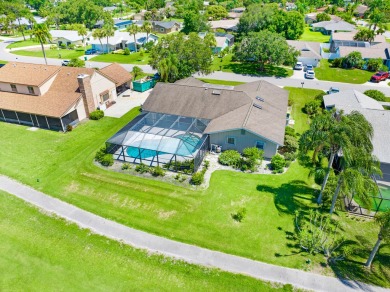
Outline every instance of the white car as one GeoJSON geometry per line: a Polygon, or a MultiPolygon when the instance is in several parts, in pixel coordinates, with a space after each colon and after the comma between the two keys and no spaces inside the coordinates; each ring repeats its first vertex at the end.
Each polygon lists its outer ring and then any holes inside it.
{"type": "Polygon", "coordinates": [[[294,65],[294,70],[302,70],[303,68],[303,63],[301,62],[297,62],[295,66],[294,65]]]}
{"type": "Polygon", "coordinates": [[[312,67],[314,66],[309,64],[305,66],[304,71],[310,71],[311,69],[311,72],[314,68],[312,67]]]}
{"type": "Polygon", "coordinates": [[[315,72],[312,70],[307,70],[305,74],[305,78],[310,79],[314,79],[315,77],[315,72]]]}

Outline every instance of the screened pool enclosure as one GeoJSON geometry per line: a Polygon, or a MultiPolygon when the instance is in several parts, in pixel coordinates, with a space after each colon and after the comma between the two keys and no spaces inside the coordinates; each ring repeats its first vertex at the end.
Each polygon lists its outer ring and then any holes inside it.
{"type": "Polygon", "coordinates": [[[106,142],[108,153],[114,154],[114,159],[137,164],[142,163],[151,166],[160,166],[175,171],[192,172],[197,170],[201,163],[209,147],[209,142],[208,135],[203,134],[209,122],[209,120],[158,113],[148,112],[140,115],[130,122],[106,142]]]}

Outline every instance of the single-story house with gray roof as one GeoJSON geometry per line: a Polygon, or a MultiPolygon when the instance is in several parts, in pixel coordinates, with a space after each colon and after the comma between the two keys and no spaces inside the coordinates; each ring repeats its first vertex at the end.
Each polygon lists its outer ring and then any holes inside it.
{"type": "Polygon", "coordinates": [[[382,180],[390,183],[390,152],[388,151],[390,139],[390,133],[388,129],[390,124],[390,111],[384,109],[381,103],[362,93],[355,90],[348,90],[324,96],[324,104],[326,109],[336,108],[338,110],[342,110],[347,114],[353,111],[357,111],[364,115],[368,122],[370,122],[374,130],[374,133],[372,141],[373,147],[373,153],[379,160],[383,176],[382,180]]]}
{"type": "Polygon", "coordinates": [[[316,23],[314,23],[310,26],[312,26],[314,31],[320,31],[325,34],[329,36],[332,32],[339,31],[353,31],[355,30],[355,26],[349,23],[342,20],[338,21],[332,20],[328,21],[324,21],[316,23]]]}
{"type": "Polygon", "coordinates": [[[318,42],[307,42],[303,41],[287,40],[288,44],[293,47],[300,52],[300,54],[297,59],[298,61],[303,63],[305,65],[310,65],[317,66],[321,59],[322,59],[320,45],[322,44],[318,42]]]}
{"type": "MultiPolygon", "coordinates": [[[[152,25],[153,31],[157,33],[166,34],[173,32],[177,32],[181,30],[181,25],[179,22],[175,21],[149,21],[152,25]]],[[[136,21],[135,24],[141,27],[145,21],[143,20],[138,20],[140,21],[136,21]]]]}
{"type": "Polygon", "coordinates": [[[263,150],[265,158],[270,158],[276,154],[278,147],[283,145],[285,132],[288,101],[288,91],[262,80],[231,87],[216,86],[202,82],[192,77],[172,83],[158,83],[142,106],[142,114],[132,121],[107,141],[108,150],[114,155],[115,159],[135,163],[142,163],[154,166],[177,162],[193,161],[195,172],[201,163],[206,152],[220,147],[222,151],[232,149],[242,152],[246,147],[256,147],[263,150]]]}

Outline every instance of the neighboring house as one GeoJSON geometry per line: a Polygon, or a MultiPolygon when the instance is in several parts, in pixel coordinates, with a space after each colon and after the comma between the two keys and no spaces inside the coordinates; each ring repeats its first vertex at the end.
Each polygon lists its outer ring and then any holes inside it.
{"type": "Polygon", "coordinates": [[[200,166],[206,152],[221,147],[222,151],[232,149],[242,152],[246,147],[256,147],[263,150],[265,157],[270,158],[276,154],[278,147],[283,145],[284,139],[289,92],[265,81],[257,81],[232,87],[219,86],[205,83],[191,77],[172,84],[166,83],[158,83],[142,106],[142,114],[128,124],[106,142],[109,152],[114,154],[115,159],[135,163],[142,163],[155,166],[176,162],[193,161],[194,171],[200,166]]]}
{"type": "MultiPolygon", "coordinates": [[[[224,33],[219,33],[217,32],[214,34],[215,36],[217,46],[211,48],[214,54],[217,54],[227,47],[231,47],[234,43],[234,37],[232,34],[224,33]]],[[[203,32],[198,35],[202,38],[204,38],[207,33],[203,32]]]]}
{"type": "MultiPolygon", "coordinates": [[[[152,28],[154,32],[163,34],[167,34],[173,32],[177,32],[181,30],[181,25],[179,22],[175,21],[148,21],[152,24],[152,28]]],[[[141,27],[145,21],[141,21],[143,20],[135,22],[135,24],[136,24],[141,27]]]]}
{"type": "Polygon", "coordinates": [[[376,35],[372,42],[358,41],[353,39],[357,32],[356,30],[352,32],[344,32],[332,33],[330,40],[330,46],[329,48],[331,53],[334,53],[334,58],[344,57],[353,51],[357,51],[361,53],[364,60],[375,58],[382,58],[385,65],[390,68],[390,44],[386,42],[385,36],[381,35],[376,35]]]}
{"type": "Polygon", "coordinates": [[[228,18],[235,19],[239,19],[243,14],[245,10],[245,7],[237,7],[239,8],[235,8],[231,9],[229,13],[228,14],[228,18]]]}
{"type": "Polygon", "coordinates": [[[114,11],[118,8],[115,6],[111,6],[107,7],[103,7],[103,11],[107,12],[114,13],[114,11]]]}
{"type": "MultiPolygon", "coordinates": [[[[316,12],[314,13],[309,13],[305,15],[305,23],[309,25],[317,22],[317,15],[320,13],[316,12]]],[[[329,15],[332,21],[338,21],[342,20],[339,16],[333,15],[329,15]]]]}
{"type": "Polygon", "coordinates": [[[153,34],[149,34],[148,39],[146,33],[136,33],[136,41],[134,40],[134,36],[126,32],[115,31],[114,36],[108,38],[108,46],[107,43],[107,38],[102,38],[101,40],[97,39],[93,39],[89,42],[92,44],[92,48],[100,52],[109,52],[121,49],[125,49],[126,47],[130,49],[130,51],[135,51],[135,44],[137,44],[137,48],[143,45],[148,42],[152,42],[156,43],[158,41],[158,37],[153,34]]]}
{"type": "Polygon", "coordinates": [[[388,151],[390,138],[390,133],[388,129],[390,124],[390,111],[384,110],[381,103],[355,90],[349,90],[324,96],[324,104],[327,109],[335,108],[338,110],[343,110],[346,115],[353,111],[357,111],[364,115],[368,122],[370,122],[374,130],[374,133],[372,141],[373,147],[373,154],[379,159],[384,181],[390,182],[390,152],[388,151]]]}
{"type": "Polygon", "coordinates": [[[358,5],[354,11],[354,14],[356,17],[363,18],[366,12],[368,11],[369,7],[365,5],[359,4],[361,5],[358,5]]]}
{"type": "Polygon", "coordinates": [[[223,29],[226,31],[237,31],[237,26],[239,22],[239,19],[228,19],[226,20],[210,21],[209,23],[211,27],[212,30],[223,29]]]}
{"type": "Polygon", "coordinates": [[[246,8],[244,7],[236,7],[238,8],[234,8],[230,10],[230,12],[241,13],[245,12],[246,8]]]}
{"type": "Polygon", "coordinates": [[[297,8],[296,4],[292,2],[286,2],[285,7],[286,10],[289,11],[296,10],[297,8]]]}
{"type": "Polygon", "coordinates": [[[132,18],[132,19],[136,21],[140,20],[144,20],[145,19],[144,15],[145,15],[146,10],[144,10],[140,11],[140,12],[133,15],[132,18]]]}
{"type": "MultiPolygon", "coordinates": [[[[66,131],[68,125],[74,125],[83,119],[88,118],[90,113],[98,108],[103,110],[117,98],[116,86],[115,81],[117,77],[108,70],[103,74],[94,69],[61,66],[43,65],[24,63],[10,62],[0,69],[0,121],[20,124],[59,131],[66,131]]],[[[127,73],[129,78],[132,76],[127,73]]]]}
{"type": "Polygon", "coordinates": [[[342,20],[338,21],[332,20],[328,21],[324,21],[316,23],[315,23],[311,25],[314,31],[320,31],[324,34],[329,35],[333,32],[342,31],[350,32],[355,30],[355,26],[349,23],[342,20]]]}
{"type": "MultiPolygon", "coordinates": [[[[34,23],[42,24],[43,23],[46,21],[46,18],[44,18],[37,16],[33,16],[34,22],[33,24],[29,19],[22,17],[20,20],[20,24],[22,25],[26,25],[27,29],[31,29],[34,23]]],[[[17,20],[16,20],[12,23],[15,25],[19,25],[19,21],[17,20]]]]}
{"type": "Polygon", "coordinates": [[[298,57],[298,61],[303,63],[305,65],[310,65],[317,66],[320,61],[322,58],[320,51],[320,47],[321,43],[315,42],[296,41],[294,40],[287,40],[288,44],[293,47],[301,53],[298,57]]]}
{"type": "Polygon", "coordinates": [[[63,44],[67,46],[71,45],[70,44],[82,46],[83,45],[88,45],[88,40],[91,35],[91,32],[87,32],[87,36],[80,36],[77,31],[73,30],[51,30],[50,33],[52,37],[52,42],[55,42],[59,47],[63,44]],[[84,39],[84,44],[83,41],[83,37],[84,39]]]}

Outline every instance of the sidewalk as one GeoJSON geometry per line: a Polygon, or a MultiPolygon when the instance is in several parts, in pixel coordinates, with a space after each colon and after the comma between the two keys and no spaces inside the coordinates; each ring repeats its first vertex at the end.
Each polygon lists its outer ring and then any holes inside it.
{"type": "Polygon", "coordinates": [[[127,244],[154,252],[186,261],[192,263],[221,269],[228,272],[244,274],[261,280],[282,283],[289,283],[297,287],[309,290],[322,291],[342,292],[349,291],[374,291],[383,292],[388,290],[353,281],[339,279],[293,269],[268,264],[237,256],[227,254],[175,241],[154,235],[125,226],[110,220],[105,219],[42,193],[9,178],[4,176],[0,176],[0,189],[16,196],[48,212],[51,212],[70,221],[74,222],[83,228],[87,228],[98,234],[117,240],[120,240],[127,244]]]}

